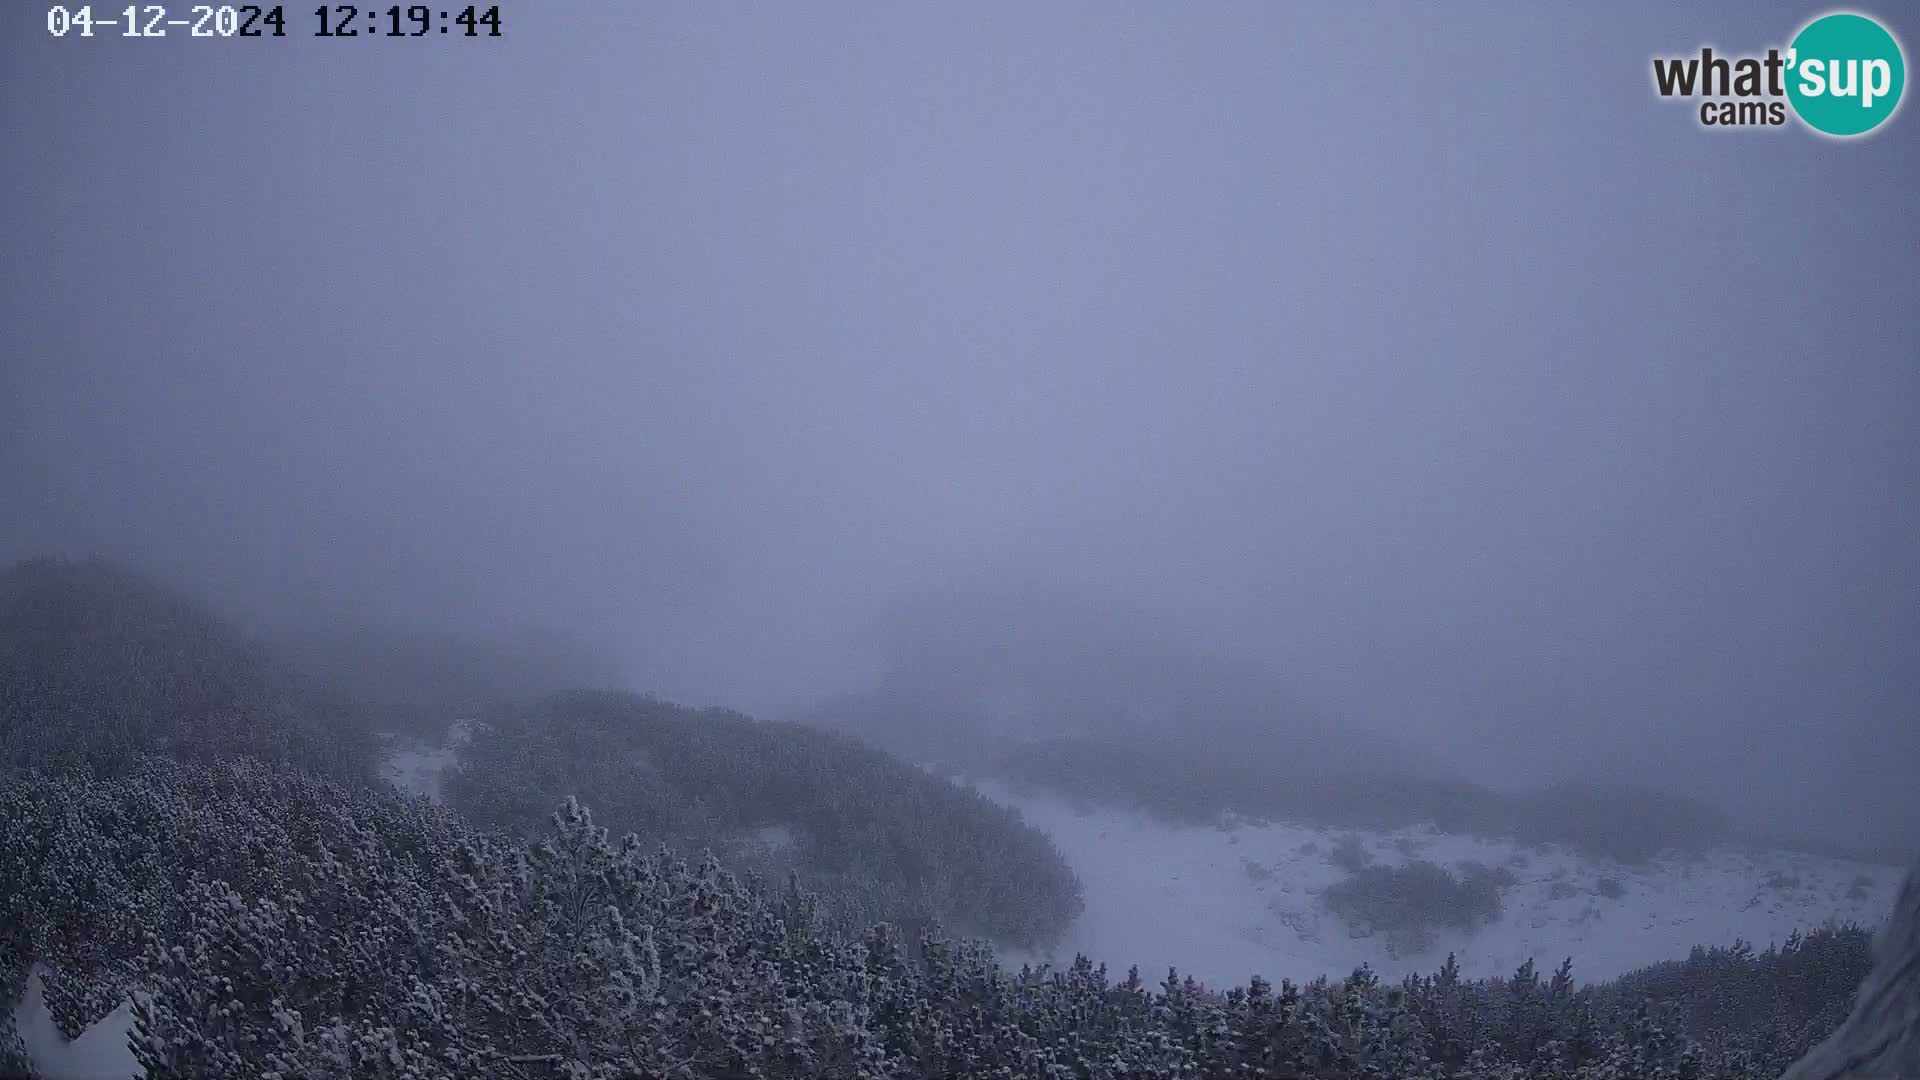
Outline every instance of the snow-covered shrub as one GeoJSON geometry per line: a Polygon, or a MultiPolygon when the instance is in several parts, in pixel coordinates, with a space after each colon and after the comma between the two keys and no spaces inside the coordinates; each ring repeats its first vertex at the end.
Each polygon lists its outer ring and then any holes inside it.
{"type": "MultiPolygon", "coordinates": [[[[70,1036],[109,1011],[141,980],[154,941],[176,943],[189,936],[196,890],[217,887],[223,894],[257,898],[313,886],[311,878],[348,869],[390,874],[407,865],[431,874],[459,827],[447,812],[243,759],[201,765],[148,756],[131,759],[122,774],[106,779],[41,773],[15,776],[0,784],[0,926],[11,927],[9,946],[14,968],[47,965],[46,997],[55,1021],[70,1036]],[[388,859],[373,835],[410,854],[407,860],[388,859]]],[[[381,878],[378,889],[399,898],[392,880],[381,878]]]]}
{"type": "Polygon", "coordinates": [[[1503,893],[1515,880],[1509,870],[1466,863],[1458,874],[1430,861],[1419,860],[1399,866],[1366,866],[1326,889],[1320,898],[1327,909],[1358,931],[1383,934],[1393,955],[1416,954],[1432,948],[1438,929],[1472,932],[1497,919],[1503,910],[1503,893]]]}
{"type": "Polygon", "coordinates": [[[1327,859],[1330,864],[1351,874],[1358,874],[1374,863],[1374,856],[1357,833],[1348,832],[1342,835],[1330,850],[1327,859]]]}

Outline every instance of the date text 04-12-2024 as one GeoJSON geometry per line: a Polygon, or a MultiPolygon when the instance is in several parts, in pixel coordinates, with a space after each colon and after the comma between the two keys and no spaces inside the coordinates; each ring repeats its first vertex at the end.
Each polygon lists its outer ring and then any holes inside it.
{"type": "Polygon", "coordinates": [[[354,5],[322,5],[312,11],[303,25],[291,25],[284,5],[195,5],[171,8],[160,4],[134,4],[114,12],[88,5],[73,7],[55,5],[47,11],[47,29],[52,36],[161,38],[171,36],[229,38],[307,36],[334,38],[422,38],[430,36],[501,37],[500,6],[442,7],[422,4],[364,8],[354,5]]]}

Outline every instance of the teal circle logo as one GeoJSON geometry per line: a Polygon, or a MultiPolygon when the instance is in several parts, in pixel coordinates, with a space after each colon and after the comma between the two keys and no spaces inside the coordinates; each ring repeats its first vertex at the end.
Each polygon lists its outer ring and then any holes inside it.
{"type": "Polygon", "coordinates": [[[1800,31],[1788,50],[1788,97],[1795,112],[1810,127],[1829,136],[1850,137],[1865,134],[1886,121],[1898,107],[1904,86],[1904,59],[1897,40],[1877,22],[1859,14],[1839,13],[1819,17],[1800,31]]]}

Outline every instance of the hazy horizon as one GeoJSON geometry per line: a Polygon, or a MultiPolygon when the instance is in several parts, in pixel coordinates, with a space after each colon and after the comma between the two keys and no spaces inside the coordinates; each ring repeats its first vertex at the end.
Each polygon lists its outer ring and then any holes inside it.
{"type": "Polygon", "coordinates": [[[1909,843],[1920,831],[1920,423],[1916,114],[1854,144],[1784,132],[1708,133],[1647,85],[1654,53],[1776,45],[1813,10],[1782,4],[1549,12],[1422,8],[1376,13],[1239,4],[1160,10],[1063,3],[1025,8],[507,7],[500,41],[58,41],[24,18],[2,44],[0,111],[23,152],[8,173],[0,414],[0,558],[101,553],[183,585],[250,627],[365,623],[472,635],[570,635],[609,653],[632,687],[779,716],[883,676],[889,614],[944,583],[1035,581],[1059,591],[973,627],[989,643],[1026,628],[1142,622],[1141,636],[1234,666],[1422,755],[1488,777],[1577,773],[1691,788],[1746,819],[1857,843],[1909,843]]]}

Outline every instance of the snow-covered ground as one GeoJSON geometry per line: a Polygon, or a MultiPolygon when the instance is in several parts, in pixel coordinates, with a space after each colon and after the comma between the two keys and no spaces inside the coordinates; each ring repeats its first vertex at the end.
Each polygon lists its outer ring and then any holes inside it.
{"type": "Polygon", "coordinates": [[[420,743],[397,744],[382,764],[382,776],[401,791],[439,801],[442,797],[441,775],[454,763],[456,751],[448,747],[435,747],[420,743]]]}
{"type": "Polygon", "coordinates": [[[1595,981],[1663,960],[1684,958],[1693,945],[1731,944],[1738,937],[1760,948],[1831,920],[1877,925],[1889,913],[1902,873],[1894,868],[1771,850],[1722,849],[1691,858],[1670,855],[1638,868],[1592,859],[1564,850],[1418,829],[1372,832],[1277,824],[1206,828],[1177,828],[1138,814],[1076,807],[1055,799],[1016,796],[996,785],[981,784],[982,792],[1020,809],[1026,820],[1049,833],[1084,882],[1087,911],[1050,954],[1017,959],[1064,961],[1081,952],[1121,973],[1133,963],[1155,981],[1171,966],[1212,985],[1236,985],[1256,973],[1272,978],[1342,977],[1364,962],[1387,978],[1436,968],[1452,950],[1465,976],[1507,976],[1530,957],[1547,970],[1571,956],[1576,977],[1595,981]],[[1515,878],[1499,921],[1469,936],[1442,937],[1427,953],[1393,956],[1379,937],[1358,937],[1319,903],[1319,892],[1347,875],[1327,858],[1337,842],[1351,833],[1382,866],[1423,858],[1450,868],[1469,861],[1510,870],[1515,878]],[[1617,899],[1600,894],[1603,877],[1621,886],[1617,899]]]}
{"type": "MultiPolygon", "coordinates": [[[[1760,948],[1832,920],[1878,925],[1890,910],[1902,873],[1894,868],[1774,850],[1721,849],[1693,858],[1670,856],[1636,868],[1588,858],[1565,850],[1417,829],[1357,831],[1282,824],[1227,823],[1215,828],[1180,828],[1135,813],[1079,807],[1058,799],[1021,796],[986,782],[981,792],[1019,809],[1026,820],[1050,834],[1086,886],[1086,911],[1057,946],[1046,954],[1006,956],[1007,962],[1065,961],[1082,952],[1119,974],[1134,963],[1153,981],[1173,967],[1215,986],[1239,984],[1253,974],[1304,981],[1321,975],[1340,978],[1364,962],[1386,978],[1435,969],[1452,950],[1465,976],[1506,976],[1530,957],[1546,970],[1571,956],[1577,978],[1600,980],[1662,960],[1684,958],[1692,947],[1745,940],[1760,948]],[[1473,861],[1513,872],[1502,918],[1475,934],[1441,939],[1425,954],[1393,956],[1379,937],[1358,937],[1319,903],[1319,892],[1346,876],[1328,857],[1349,835],[1358,839],[1375,863],[1391,866],[1422,858],[1449,867],[1473,861]],[[1603,878],[1619,884],[1618,896],[1602,895],[1603,878]]],[[[125,1006],[69,1043],[51,1025],[35,979],[15,1012],[16,1023],[41,1073],[51,1080],[130,1076],[131,1059],[124,1040],[131,1016],[125,1006]]],[[[382,770],[403,791],[439,799],[442,776],[473,729],[456,723],[444,747],[396,744],[382,770]]],[[[787,839],[778,832],[761,837],[771,844],[787,839]]]]}
{"type": "Polygon", "coordinates": [[[381,768],[382,776],[402,791],[439,801],[442,797],[442,775],[455,764],[459,747],[471,739],[479,725],[477,721],[459,720],[452,724],[442,745],[432,745],[419,740],[395,739],[381,768]]]}
{"type": "Polygon", "coordinates": [[[47,1080],[127,1080],[140,1072],[127,1039],[132,1027],[132,1002],[125,1002],[71,1041],[57,1028],[44,1000],[40,967],[30,971],[25,992],[13,1013],[16,1029],[36,1070],[47,1080]]]}
{"type": "MultiPolygon", "coordinates": [[[[997,784],[979,783],[980,791],[1021,811],[1026,820],[1049,833],[1085,884],[1086,911],[1060,943],[1046,954],[1008,956],[1009,961],[1068,961],[1081,952],[1119,972],[1134,964],[1155,980],[1171,966],[1213,985],[1236,985],[1254,974],[1302,981],[1322,975],[1339,978],[1364,962],[1387,978],[1434,970],[1452,950],[1466,976],[1507,976],[1529,958],[1547,970],[1571,956],[1577,978],[1600,980],[1659,961],[1684,958],[1694,945],[1726,945],[1740,938],[1760,948],[1833,920],[1876,925],[1886,917],[1901,879],[1900,869],[1775,850],[1722,849],[1694,857],[1669,856],[1644,866],[1618,865],[1565,850],[1419,829],[1356,831],[1283,824],[1181,829],[1137,813],[1080,807],[1050,797],[1022,797],[997,784]],[[1451,868],[1470,861],[1508,869],[1515,877],[1500,920],[1472,935],[1445,937],[1424,953],[1394,956],[1380,937],[1358,937],[1319,903],[1319,892],[1346,875],[1328,859],[1337,842],[1355,835],[1377,863],[1391,866],[1422,858],[1451,868]],[[1618,884],[1619,896],[1602,895],[1602,881],[1618,884]]],[[[438,797],[440,772],[455,760],[456,750],[416,748],[395,753],[387,772],[403,790],[438,797]]],[[[458,747],[470,729],[457,724],[448,744],[458,747]]]]}
{"type": "MultiPolygon", "coordinates": [[[[978,783],[980,791],[1015,808],[1053,838],[1086,887],[1086,911],[1057,946],[1043,954],[1008,956],[1009,961],[1067,961],[1081,952],[1119,972],[1134,964],[1155,980],[1171,966],[1213,985],[1236,985],[1254,974],[1302,981],[1322,975],[1339,978],[1364,962],[1387,978],[1436,969],[1451,950],[1467,976],[1506,976],[1531,957],[1544,970],[1571,956],[1577,978],[1600,980],[1659,961],[1684,958],[1694,945],[1726,945],[1740,938],[1760,948],[1833,920],[1877,925],[1889,912],[1902,872],[1895,868],[1775,850],[1720,849],[1695,857],[1667,856],[1644,866],[1619,865],[1566,850],[1420,829],[1361,831],[1281,824],[1182,829],[1134,812],[1078,807],[1057,798],[1020,796],[994,783],[978,783]],[[1321,906],[1319,893],[1346,875],[1328,859],[1337,842],[1356,836],[1376,863],[1391,866],[1422,858],[1451,868],[1472,861],[1513,872],[1501,919],[1473,934],[1440,937],[1426,953],[1392,955],[1382,937],[1360,937],[1321,906]],[[1618,896],[1603,895],[1602,882],[1618,884],[1618,896]]],[[[455,760],[456,750],[419,747],[397,751],[388,764],[388,775],[402,789],[438,798],[440,772],[455,760]]],[[[469,730],[458,725],[447,742],[457,747],[469,730]]]]}

